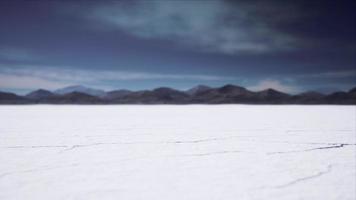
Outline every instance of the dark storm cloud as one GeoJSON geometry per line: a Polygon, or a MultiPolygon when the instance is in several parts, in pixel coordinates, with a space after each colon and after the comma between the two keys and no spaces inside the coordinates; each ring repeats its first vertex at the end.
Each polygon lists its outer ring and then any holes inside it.
{"type": "Polygon", "coordinates": [[[226,1],[217,0],[201,1],[203,0],[187,1],[146,1],[145,0],[130,2],[111,2],[93,6],[84,11],[82,6],[79,12],[86,18],[92,21],[92,25],[95,26],[100,23],[112,29],[116,29],[141,38],[152,39],[165,39],[174,41],[178,44],[188,46],[197,51],[210,52],[218,52],[227,54],[250,53],[260,53],[293,49],[297,45],[295,38],[269,26],[268,22],[260,19],[254,15],[258,11],[259,7],[251,6],[245,3],[230,3],[226,1]]]}
{"type": "Polygon", "coordinates": [[[354,6],[342,1],[257,1],[236,0],[232,1],[212,0],[205,1],[201,0],[190,1],[186,0],[180,1],[150,1],[138,0],[131,2],[110,2],[92,5],[86,10],[81,6],[81,14],[92,21],[96,27],[99,23],[106,25],[110,28],[117,29],[141,38],[154,38],[172,40],[179,44],[189,46],[198,51],[214,51],[229,54],[254,53],[264,53],[309,48],[309,49],[322,48],[334,46],[337,50],[344,49],[347,53],[354,48],[355,42],[354,15],[350,14],[354,6]]]}
{"type": "Polygon", "coordinates": [[[1,88],[34,88],[42,86],[50,88],[55,88],[70,84],[82,84],[107,88],[120,88],[124,87],[138,89],[164,85],[179,88],[186,88],[202,83],[214,86],[230,83],[246,86],[252,89],[260,89],[271,87],[290,92],[302,91],[326,85],[344,89],[350,88],[356,84],[355,63],[355,1],[305,0],[180,0],[86,1],[0,1],[0,68],[1,88]]]}

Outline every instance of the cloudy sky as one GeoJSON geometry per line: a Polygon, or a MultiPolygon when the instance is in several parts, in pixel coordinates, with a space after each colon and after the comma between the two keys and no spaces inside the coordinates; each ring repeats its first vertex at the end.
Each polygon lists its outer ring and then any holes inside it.
{"type": "Polygon", "coordinates": [[[186,89],[199,84],[219,86],[229,83],[243,86],[253,90],[259,90],[271,87],[283,91],[292,93],[317,89],[339,89],[346,90],[356,86],[356,67],[355,63],[356,43],[356,1],[312,0],[286,0],[282,1],[274,0],[151,0],[109,1],[48,1],[42,0],[30,1],[2,0],[0,4],[0,90],[16,92],[22,94],[37,88],[54,89],[78,84],[107,90],[125,88],[135,90],[166,86],[178,89],[186,89]]]}

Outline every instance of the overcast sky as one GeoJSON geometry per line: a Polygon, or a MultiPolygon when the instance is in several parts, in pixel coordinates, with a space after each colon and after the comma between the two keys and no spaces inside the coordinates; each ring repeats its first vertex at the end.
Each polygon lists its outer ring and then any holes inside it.
{"type": "Polygon", "coordinates": [[[23,93],[40,88],[51,90],[77,84],[108,90],[125,88],[135,90],[166,86],[178,89],[186,89],[199,84],[218,86],[228,83],[239,85],[254,90],[259,90],[271,87],[286,92],[294,93],[313,89],[330,88],[346,90],[356,86],[356,67],[355,62],[356,40],[356,1],[314,0],[286,0],[282,1],[274,0],[186,0],[98,1],[46,1],[42,0],[28,1],[2,0],[0,4],[0,90],[23,93]]]}

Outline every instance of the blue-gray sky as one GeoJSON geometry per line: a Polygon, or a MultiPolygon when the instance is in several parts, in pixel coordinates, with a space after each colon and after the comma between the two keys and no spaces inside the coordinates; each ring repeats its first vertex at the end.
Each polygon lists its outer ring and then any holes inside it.
{"type": "Polygon", "coordinates": [[[218,86],[228,83],[244,86],[253,90],[260,90],[270,87],[292,93],[321,88],[332,88],[346,90],[356,85],[356,68],[355,64],[356,38],[356,5],[355,1],[309,0],[291,1],[263,0],[144,0],[122,1],[25,1],[5,0],[0,2],[0,90],[24,93],[38,88],[53,89],[79,84],[107,90],[124,88],[136,90],[165,86],[181,89],[186,89],[198,84],[218,86]]]}

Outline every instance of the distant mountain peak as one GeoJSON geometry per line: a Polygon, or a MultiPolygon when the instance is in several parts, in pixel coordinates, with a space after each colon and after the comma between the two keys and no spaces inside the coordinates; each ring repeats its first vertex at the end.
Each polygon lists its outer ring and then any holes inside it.
{"type": "Polygon", "coordinates": [[[87,87],[80,85],[72,85],[67,87],[55,90],[54,93],[62,95],[74,92],[78,92],[91,95],[94,96],[105,96],[106,94],[107,93],[103,90],[96,89],[87,87]]]}
{"type": "Polygon", "coordinates": [[[211,89],[211,87],[204,85],[198,85],[186,91],[186,93],[187,93],[191,95],[197,94],[198,93],[206,91],[210,89],[211,89]]]}
{"type": "Polygon", "coordinates": [[[228,85],[225,85],[219,88],[218,89],[219,92],[228,93],[242,93],[247,92],[247,89],[243,87],[230,84],[226,84],[228,85]]]}
{"type": "Polygon", "coordinates": [[[290,97],[290,95],[286,93],[270,88],[257,92],[256,93],[259,97],[268,101],[272,100],[276,100],[277,101],[281,99],[285,99],[290,97]]]}
{"type": "Polygon", "coordinates": [[[268,88],[261,91],[270,92],[278,92],[278,91],[272,88],[268,88]]]}
{"type": "Polygon", "coordinates": [[[227,84],[223,86],[222,85],[221,89],[242,89],[247,90],[243,87],[231,84],[227,84]]]}
{"type": "Polygon", "coordinates": [[[55,90],[55,92],[63,90],[79,90],[88,89],[92,89],[87,87],[86,87],[82,85],[72,85],[70,86],[69,86],[55,90]]]}
{"type": "Polygon", "coordinates": [[[0,90],[0,104],[24,104],[29,103],[27,99],[26,99],[21,96],[19,96],[15,94],[7,92],[1,92],[0,90]]]}
{"type": "Polygon", "coordinates": [[[47,90],[40,88],[40,89],[33,91],[36,92],[49,92],[51,91],[47,90]]]}
{"type": "Polygon", "coordinates": [[[168,92],[177,91],[177,90],[167,87],[158,87],[160,88],[156,88],[152,91],[157,92],[168,92]]]}
{"type": "Polygon", "coordinates": [[[33,99],[38,99],[45,98],[55,95],[52,92],[44,89],[40,89],[33,91],[29,93],[26,95],[25,96],[26,98],[33,99]]]}
{"type": "Polygon", "coordinates": [[[268,88],[259,92],[261,92],[262,93],[275,94],[279,93],[277,94],[287,94],[285,93],[272,88],[268,88]]]}

